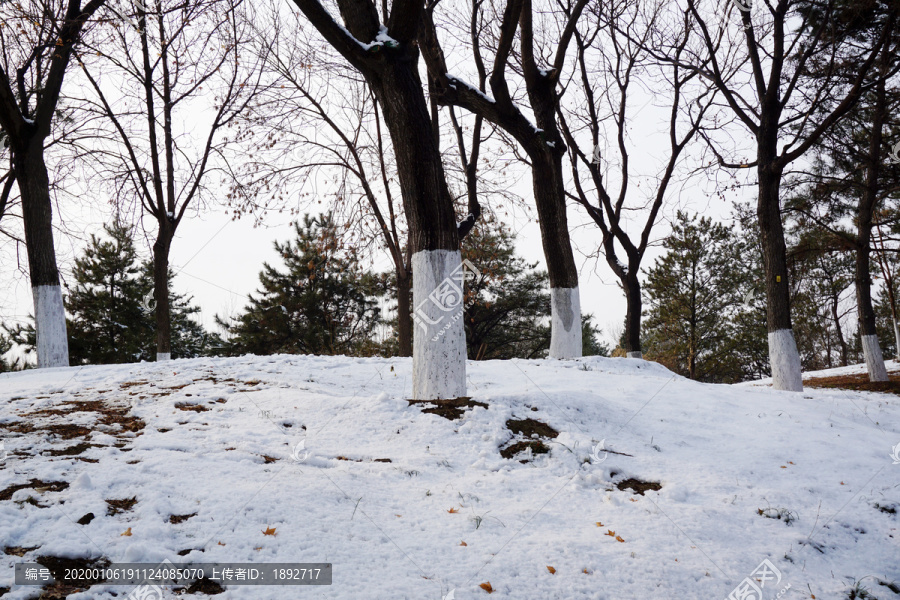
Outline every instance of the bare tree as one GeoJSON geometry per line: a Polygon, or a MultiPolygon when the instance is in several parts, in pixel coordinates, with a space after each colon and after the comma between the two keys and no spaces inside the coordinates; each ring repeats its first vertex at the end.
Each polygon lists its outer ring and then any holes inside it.
{"type": "Polygon", "coordinates": [[[568,195],[582,205],[599,228],[602,236],[600,248],[625,293],[626,309],[624,340],[627,357],[642,358],[641,338],[642,295],[639,274],[642,261],[686,147],[697,135],[715,97],[713,89],[692,70],[682,68],[678,63],[688,46],[695,26],[689,14],[676,14],[668,22],[661,4],[630,1],[604,5],[574,33],[578,74],[571,84],[581,96],[580,102],[559,109],[559,117],[569,149],[575,193],[568,195]],[[649,185],[635,186],[628,132],[633,123],[635,98],[654,95],[666,98],[668,146],[663,154],[661,174],[643,182],[649,185]],[[657,63],[643,48],[647,44],[674,56],[674,64],[657,63]],[[629,213],[646,210],[646,217],[637,235],[628,233],[629,213]],[[612,132],[604,136],[607,123],[612,123],[612,132]]]}
{"type": "Polygon", "coordinates": [[[414,337],[413,374],[413,396],[420,399],[453,398],[465,396],[465,341],[461,312],[445,320],[449,310],[462,310],[462,273],[459,246],[460,233],[456,221],[453,200],[445,177],[442,159],[418,71],[418,50],[416,38],[424,7],[422,2],[414,0],[396,0],[389,8],[386,2],[379,7],[371,0],[338,0],[337,4],[345,26],[338,25],[329,12],[318,0],[293,0],[298,8],[318,31],[365,79],[377,100],[392,141],[409,234],[409,246],[412,257],[414,310],[428,323],[443,324],[439,333],[415,328],[414,337]]]}
{"type": "Polygon", "coordinates": [[[438,104],[461,107],[501,128],[521,146],[528,158],[532,175],[534,197],[541,229],[543,248],[551,285],[551,358],[578,358],[582,353],[581,311],[577,269],[571,247],[566,210],[563,159],[566,153],[566,146],[555,118],[565,89],[560,83],[573,33],[589,0],[577,0],[549,8],[545,7],[560,23],[556,33],[536,37],[532,0],[507,0],[497,25],[497,36],[491,35],[490,16],[484,15],[483,0],[472,0],[467,36],[479,83],[475,86],[450,73],[433,18],[438,1],[430,2],[424,14],[421,44],[428,68],[431,94],[438,104]],[[527,108],[534,114],[535,124],[529,120],[510,90],[510,63],[519,58],[516,68],[527,91],[527,108]],[[495,46],[493,63],[489,72],[485,59],[486,46],[493,42],[495,46]],[[555,50],[540,42],[541,38],[556,38],[555,50]],[[518,56],[513,52],[517,31],[520,43],[518,56]],[[486,94],[488,82],[492,96],[486,94]]]}
{"type": "Polygon", "coordinates": [[[761,235],[766,281],[768,342],[774,389],[799,391],[803,389],[800,359],[792,329],[784,226],[782,220],[780,191],[785,170],[802,156],[857,103],[863,91],[877,81],[869,76],[879,54],[890,39],[898,7],[892,2],[874,14],[873,36],[861,43],[847,35],[840,22],[856,7],[833,0],[812,3],[799,0],[762,0],[755,11],[748,3],[687,1],[687,6],[702,31],[702,47],[689,57],[664,57],[696,71],[714,82],[730,110],[754,139],[756,159],[748,163],[731,161],[716,149],[720,166],[730,169],[755,168],[758,180],[757,216],[761,235]],[[748,71],[731,68],[735,54],[741,51],[752,66],[748,71]],[[838,67],[840,63],[855,64],[855,76],[848,81],[838,67]],[[736,14],[741,23],[736,32],[731,21],[736,14]],[[724,20],[716,15],[725,9],[724,20]]]}
{"type": "Polygon", "coordinates": [[[189,209],[197,212],[203,203],[214,198],[208,182],[213,174],[230,177],[227,153],[234,143],[225,133],[253,97],[258,69],[241,61],[240,47],[248,42],[247,19],[239,16],[243,0],[207,0],[189,3],[161,0],[135,0],[131,8],[114,11],[111,18],[117,25],[87,45],[93,54],[82,56],[81,66],[96,98],[88,101],[90,109],[106,117],[114,131],[108,139],[99,139],[92,155],[99,173],[113,183],[121,198],[134,200],[157,224],[156,238],[153,245],[154,289],[158,361],[170,359],[169,255],[175,233],[189,209]],[[197,111],[208,111],[208,120],[197,127],[197,111]],[[212,100],[211,110],[204,104],[212,100]]]}
{"type": "Polygon", "coordinates": [[[0,3],[0,126],[10,150],[11,168],[0,191],[0,203],[5,209],[14,179],[19,191],[34,303],[38,367],[68,366],[68,344],[64,309],[53,237],[49,176],[44,156],[45,142],[51,132],[68,64],[85,25],[105,0],[92,0],[82,8],[80,0],[60,2],[34,0],[30,2],[0,3]],[[14,81],[10,81],[9,74],[14,74],[14,81]]]}

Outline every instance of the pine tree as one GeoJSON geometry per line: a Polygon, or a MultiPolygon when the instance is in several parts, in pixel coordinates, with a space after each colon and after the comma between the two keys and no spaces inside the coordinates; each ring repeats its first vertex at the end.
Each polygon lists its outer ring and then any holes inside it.
{"type": "Polygon", "coordinates": [[[104,364],[133,362],[149,358],[142,349],[151,333],[148,321],[140,306],[141,289],[136,251],[133,242],[131,229],[118,222],[103,226],[109,240],[104,240],[93,234],[88,246],[76,260],[73,275],[75,285],[65,298],[67,311],[71,316],[68,321],[70,364],[104,364]]]}
{"type": "Polygon", "coordinates": [[[648,306],[644,328],[647,336],[648,357],[666,365],[671,369],[692,379],[714,382],[728,382],[740,380],[743,374],[737,356],[733,351],[734,325],[729,318],[742,301],[740,293],[742,280],[737,239],[731,228],[705,217],[689,216],[679,211],[671,233],[663,242],[667,251],[648,271],[644,288],[648,306]]]}
{"type": "Polygon", "coordinates": [[[341,246],[330,215],[305,216],[302,223],[295,223],[296,240],[292,242],[274,244],[286,267],[284,272],[266,263],[259,277],[262,288],[250,297],[250,303],[236,319],[224,319],[217,316],[216,321],[230,334],[224,348],[227,354],[277,354],[364,355],[374,353],[376,345],[372,338],[380,317],[375,298],[379,294],[376,276],[361,268],[355,250],[341,246]]]}

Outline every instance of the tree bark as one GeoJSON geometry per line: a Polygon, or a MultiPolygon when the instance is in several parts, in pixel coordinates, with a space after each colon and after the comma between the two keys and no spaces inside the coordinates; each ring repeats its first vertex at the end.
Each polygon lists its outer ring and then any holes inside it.
{"type": "Polygon", "coordinates": [[[158,235],[153,246],[154,264],[154,292],[156,321],[157,357],[158,362],[171,360],[171,330],[168,279],[169,256],[174,230],[170,222],[163,220],[159,222],[158,235]]]}
{"type": "Polygon", "coordinates": [[[412,356],[412,324],[410,300],[411,288],[411,276],[407,273],[402,274],[396,272],[397,282],[397,297],[399,356],[404,357],[408,357],[412,356]]]}
{"type": "Polygon", "coordinates": [[[34,306],[38,368],[68,366],[69,360],[66,323],[52,229],[52,206],[49,193],[49,180],[43,154],[43,139],[35,135],[26,139],[13,153],[14,168],[21,196],[23,220],[34,306]]]}
{"type": "Polygon", "coordinates": [[[625,343],[626,357],[642,359],[642,352],[640,338],[642,303],[640,284],[636,273],[630,271],[622,281],[626,297],[625,343]]]}

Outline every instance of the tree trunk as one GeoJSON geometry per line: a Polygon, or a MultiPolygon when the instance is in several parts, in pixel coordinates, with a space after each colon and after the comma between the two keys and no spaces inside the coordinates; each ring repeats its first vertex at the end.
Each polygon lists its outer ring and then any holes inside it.
{"type": "Polygon", "coordinates": [[[630,270],[622,282],[626,296],[625,346],[627,358],[642,359],[642,353],[640,337],[642,302],[640,285],[636,274],[630,270]]]}
{"type": "Polygon", "coordinates": [[[404,357],[408,357],[412,356],[412,320],[410,307],[411,277],[408,273],[402,275],[396,272],[397,282],[397,296],[398,328],[399,356],[404,357]]]}
{"type": "Polygon", "coordinates": [[[43,144],[39,136],[35,136],[13,152],[15,173],[21,196],[24,229],[33,297],[36,338],[37,368],[69,366],[68,342],[65,315],[52,230],[52,206],[49,193],[49,179],[43,155],[43,144]]]}
{"type": "MultiPolygon", "coordinates": [[[[782,173],[761,150],[758,169],[759,183],[757,213],[761,237],[766,281],[767,307],[767,320],[769,355],[774,390],[803,391],[803,385],[800,358],[791,324],[785,238],[780,209],[779,193],[782,173]]],[[[774,142],[771,154],[774,158],[774,142]]]]}
{"type": "Polygon", "coordinates": [[[453,399],[466,395],[466,351],[463,312],[463,285],[465,274],[462,267],[453,201],[447,186],[440,154],[432,130],[432,124],[418,72],[418,50],[411,44],[400,50],[407,55],[397,58],[392,56],[379,65],[377,76],[367,77],[382,108],[394,149],[405,212],[409,226],[412,257],[413,299],[417,325],[414,330],[413,357],[413,399],[453,399]]]}
{"type": "Polygon", "coordinates": [[[871,294],[871,266],[870,262],[872,221],[878,197],[878,192],[881,162],[881,147],[883,139],[883,127],[886,114],[886,92],[884,79],[880,77],[876,92],[876,102],[873,113],[865,188],[859,203],[857,218],[857,240],[855,277],[861,341],[870,382],[889,381],[876,330],[876,317],[871,294]]]}
{"type": "Polygon", "coordinates": [[[166,220],[160,220],[158,234],[153,247],[154,261],[154,292],[157,336],[157,362],[171,360],[171,330],[168,279],[169,254],[174,231],[170,222],[166,220]]]}
{"type": "Polygon", "coordinates": [[[580,299],[577,270],[569,236],[562,171],[562,154],[549,148],[545,151],[531,153],[534,197],[539,219],[544,254],[549,276],[551,290],[551,340],[549,356],[556,359],[569,359],[581,357],[583,348],[580,299]]]}

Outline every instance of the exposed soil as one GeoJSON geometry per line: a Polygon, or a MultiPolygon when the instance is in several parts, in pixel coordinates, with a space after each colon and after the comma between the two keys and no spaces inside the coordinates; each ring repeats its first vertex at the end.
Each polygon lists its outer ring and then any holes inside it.
{"type": "Polygon", "coordinates": [[[8,487],[0,492],[0,501],[10,500],[17,491],[24,489],[34,489],[41,492],[48,491],[57,492],[68,488],[69,484],[63,481],[44,482],[38,479],[31,479],[29,483],[23,484],[15,484],[8,487]]]}
{"type": "Polygon", "coordinates": [[[121,499],[107,499],[106,502],[108,506],[107,512],[107,516],[114,516],[114,515],[130,511],[137,502],[136,496],[131,498],[121,499]]]}
{"type": "Polygon", "coordinates": [[[843,389],[858,391],[866,391],[892,393],[900,396],[900,372],[896,371],[888,374],[890,381],[886,382],[870,382],[867,373],[826,377],[809,378],[804,380],[804,385],[812,388],[843,389]]]}
{"type": "Polygon", "coordinates": [[[479,406],[487,409],[488,405],[482,402],[474,401],[469,397],[459,397],[461,398],[442,400],[407,400],[410,405],[430,405],[422,410],[423,413],[435,414],[450,420],[457,420],[461,419],[464,413],[464,409],[479,406]]]}
{"type": "Polygon", "coordinates": [[[95,517],[95,515],[94,514],[89,512],[80,518],[77,522],[80,525],[86,525],[90,523],[95,517]]]}
{"type": "Polygon", "coordinates": [[[631,489],[635,493],[643,496],[645,491],[656,491],[660,490],[662,486],[659,482],[650,482],[631,478],[618,482],[616,485],[619,490],[631,489]]]}
{"type": "Polygon", "coordinates": [[[531,439],[533,434],[537,434],[539,438],[555,439],[560,433],[547,424],[533,419],[527,418],[519,420],[511,419],[506,422],[507,428],[514,433],[531,439]]]}
{"type": "Polygon", "coordinates": [[[4,548],[4,552],[6,555],[22,557],[28,552],[38,549],[40,546],[35,547],[8,547],[4,548]]]}
{"type": "Polygon", "coordinates": [[[184,402],[179,402],[175,404],[175,408],[184,411],[204,412],[209,410],[207,407],[200,404],[192,404],[184,402]]]}
{"type": "Polygon", "coordinates": [[[181,515],[171,515],[169,518],[169,523],[174,524],[179,524],[198,514],[197,512],[189,514],[181,515]]]}
{"type": "Polygon", "coordinates": [[[204,578],[199,579],[186,588],[175,588],[172,590],[176,593],[181,593],[192,594],[201,593],[209,595],[216,595],[224,592],[225,590],[221,585],[216,582],[204,577],[204,578]]]}
{"type": "Polygon", "coordinates": [[[58,450],[50,450],[46,452],[47,455],[52,456],[74,456],[82,454],[85,451],[93,447],[102,447],[98,445],[86,442],[82,442],[72,446],[58,450]]]}
{"type": "MultiPolygon", "coordinates": [[[[504,458],[511,459],[518,454],[525,451],[530,447],[533,455],[544,454],[549,453],[549,447],[541,441],[537,440],[532,440],[530,441],[519,441],[505,448],[500,449],[500,455],[504,458]]],[[[527,460],[520,460],[521,463],[527,463],[527,460]]]]}

